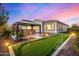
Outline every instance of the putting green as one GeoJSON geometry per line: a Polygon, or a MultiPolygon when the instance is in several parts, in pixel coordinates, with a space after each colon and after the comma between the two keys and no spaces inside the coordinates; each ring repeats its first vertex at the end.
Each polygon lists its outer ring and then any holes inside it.
{"type": "Polygon", "coordinates": [[[13,49],[15,53],[15,55],[22,56],[41,56],[50,55],[63,43],[68,37],[68,35],[67,34],[63,34],[63,36],[60,35],[60,34],[57,35],[45,38],[39,39],[41,40],[34,41],[29,43],[29,46],[27,42],[20,44],[16,44],[18,45],[13,46],[13,49]],[[62,38],[63,37],[63,40],[62,38]]]}

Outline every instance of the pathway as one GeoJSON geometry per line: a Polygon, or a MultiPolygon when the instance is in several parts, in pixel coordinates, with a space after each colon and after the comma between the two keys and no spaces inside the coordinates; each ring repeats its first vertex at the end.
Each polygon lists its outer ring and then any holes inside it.
{"type": "Polygon", "coordinates": [[[58,56],[78,56],[79,55],[75,50],[75,49],[73,45],[75,41],[75,38],[73,36],[67,43],[61,50],[57,55],[58,56]]]}

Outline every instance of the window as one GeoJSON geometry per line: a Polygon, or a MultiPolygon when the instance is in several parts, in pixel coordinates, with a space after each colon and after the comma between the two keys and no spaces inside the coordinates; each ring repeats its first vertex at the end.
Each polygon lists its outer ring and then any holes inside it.
{"type": "Polygon", "coordinates": [[[54,30],[55,25],[53,24],[45,24],[44,29],[45,30],[54,30]]]}
{"type": "Polygon", "coordinates": [[[31,26],[22,26],[22,29],[31,29],[31,26]]]}
{"type": "Polygon", "coordinates": [[[33,30],[34,28],[37,32],[38,31],[40,30],[39,26],[33,26],[33,30]]]}

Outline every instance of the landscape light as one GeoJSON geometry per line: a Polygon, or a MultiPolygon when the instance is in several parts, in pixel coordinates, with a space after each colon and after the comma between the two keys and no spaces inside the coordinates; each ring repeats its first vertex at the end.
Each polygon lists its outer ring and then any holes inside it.
{"type": "Polygon", "coordinates": [[[9,43],[5,43],[5,46],[9,46],[9,43]]]}
{"type": "Polygon", "coordinates": [[[47,33],[45,33],[46,38],[48,36],[50,35],[47,33]]]}
{"type": "Polygon", "coordinates": [[[74,33],[71,34],[72,36],[76,36],[76,34],[74,33]]]}

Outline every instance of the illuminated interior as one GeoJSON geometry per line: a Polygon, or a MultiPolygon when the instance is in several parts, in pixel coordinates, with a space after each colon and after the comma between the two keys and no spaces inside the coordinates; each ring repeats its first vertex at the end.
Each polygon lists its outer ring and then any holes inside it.
{"type": "Polygon", "coordinates": [[[27,26],[27,29],[31,29],[31,26],[27,26]]]}
{"type": "Polygon", "coordinates": [[[22,26],[22,29],[31,29],[31,26],[22,26]]]}
{"type": "Polygon", "coordinates": [[[40,29],[39,26],[34,26],[33,29],[37,31],[41,30],[40,29]]]}
{"type": "Polygon", "coordinates": [[[54,24],[45,24],[44,26],[44,30],[54,30],[54,24]]]}

